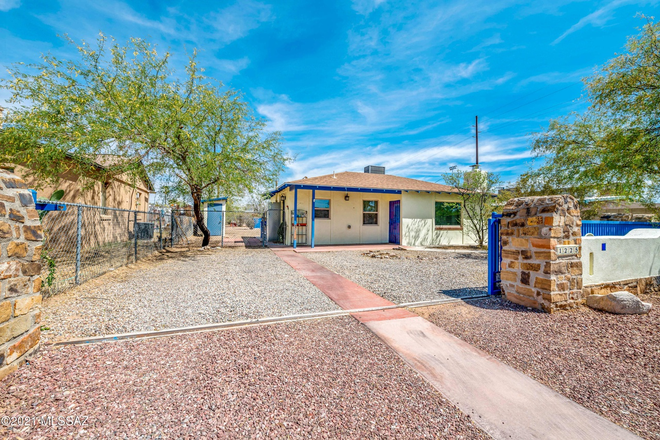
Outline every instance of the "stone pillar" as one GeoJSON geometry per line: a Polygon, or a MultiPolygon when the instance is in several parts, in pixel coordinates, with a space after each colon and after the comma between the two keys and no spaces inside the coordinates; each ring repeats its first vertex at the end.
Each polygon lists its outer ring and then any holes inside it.
{"type": "Polygon", "coordinates": [[[0,380],[15,370],[38,348],[40,337],[41,300],[41,268],[40,257],[43,235],[38,213],[35,208],[33,198],[24,181],[7,171],[0,169],[0,380]]]}
{"type": "Polygon", "coordinates": [[[581,221],[578,201],[570,195],[517,198],[509,200],[504,207],[500,233],[502,242],[501,286],[504,295],[512,302],[550,312],[575,307],[585,301],[582,292],[582,264],[580,260],[581,242],[581,221]]]}

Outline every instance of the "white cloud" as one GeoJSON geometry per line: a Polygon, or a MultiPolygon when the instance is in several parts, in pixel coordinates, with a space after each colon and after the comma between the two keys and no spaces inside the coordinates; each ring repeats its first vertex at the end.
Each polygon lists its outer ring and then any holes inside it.
{"type": "Polygon", "coordinates": [[[373,11],[378,8],[381,4],[385,2],[385,0],[353,0],[352,5],[353,9],[357,12],[362,15],[369,15],[373,11]]]}
{"type": "Polygon", "coordinates": [[[615,0],[608,3],[604,6],[589,14],[582,18],[551,43],[551,45],[556,45],[571,34],[578,31],[588,25],[598,27],[602,27],[613,18],[613,12],[620,7],[630,4],[657,4],[656,0],[637,2],[639,1],[627,0],[615,0]]]}
{"type": "Polygon", "coordinates": [[[592,73],[592,68],[585,68],[572,72],[561,72],[555,71],[531,76],[521,81],[517,86],[524,86],[532,83],[555,84],[575,82],[579,82],[584,77],[592,73]]]}
{"type": "Polygon", "coordinates": [[[244,37],[249,31],[258,27],[261,23],[269,21],[274,18],[269,5],[250,0],[243,0],[212,14],[207,17],[206,21],[212,25],[218,32],[213,36],[227,43],[244,37]]]}
{"type": "Polygon", "coordinates": [[[378,115],[376,111],[372,108],[360,101],[358,101],[355,103],[358,113],[359,113],[368,121],[372,121],[376,120],[378,115]]]}
{"type": "Polygon", "coordinates": [[[21,0],[0,0],[0,11],[5,12],[20,7],[21,3],[21,0]]]}
{"type": "Polygon", "coordinates": [[[125,30],[128,35],[148,37],[151,42],[160,39],[167,43],[172,41],[181,42],[192,42],[196,46],[208,51],[216,50],[243,37],[263,23],[274,19],[270,6],[253,0],[238,0],[230,6],[208,13],[189,14],[187,9],[167,8],[161,16],[151,19],[138,13],[126,3],[120,0],[109,0],[89,2],[82,0],[63,0],[64,6],[56,13],[38,15],[40,20],[58,30],[69,34],[75,38],[84,38],[97,33],[109,19],[117,19],[127,24],[125,30]],[[151,31],[157,31],[156,36],[151,31]],[[77,11],[76,15],[70,11],[77,11]],[[96,20],[88,18],[93,16],[96,20]]]}
{"type": "Polygon", "coordinates": [[[272,131],[277,131],[286,133],[298,131],[306,129],[306,127],[298,123],[298,116],[295,105],[289,102],[277,102],[269,104],[262,104],[257,106],[257,112],[268,119],[268,129],[272,131]]]}
{"type": "Polygon", "coordinates": [[[504,42],[501,37],[501,36],[498,32],[490,37],[485,39],[479,44],[469,51],[471,52],[478,51],[487,47],[498,45],[504,42]]]}
{"type": "MultiPolygon", "coordinates": [[[[400,145],[379,144],[371,147],[365,146],[347,148],[319,154],[305,154],[289,166],[290,173],[288,179],[296,179],[305,176],[315,176],[345,171],[361,171],[366,165],[373,164],[385,166],[388,174],[395,174],[405,176],[439,176],[447,171],[450,164],[465,167],[473,163],[475,151],[473,141],[456,143],[455,137],[451,136],[441,140],[428,140],[400,145]]],[[[530,152],[527,147],[528,140],[523,136],[513,138],[496,138],[480,144],[480,163],[484,164],[486,171],[496,167],[500,163],[515,160],[519,161],[530,157],[530,152]]]]}
{"type": "Polygon", "coordinates": [[[247,57],[243,57],[235,60],[227,59],[218,59],[213,61],[213,63],[217,69],[221,70],[228,73],[232,75],[237,75],[242,70],[246,68],[250,63],[250,59],[247,57]]]}

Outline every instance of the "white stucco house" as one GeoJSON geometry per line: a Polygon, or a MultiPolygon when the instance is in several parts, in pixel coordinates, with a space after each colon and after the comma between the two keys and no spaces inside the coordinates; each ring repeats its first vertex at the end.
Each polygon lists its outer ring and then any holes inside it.
{"type": "Polygon", "coordinates": [[[286,246],[393,243],[408,246],[466,245],[475,244],[464,228],[462,203],[456,190],[450,186],[386,174],[383,167],[365,167],[365,173],[345,172],[285,182],[270,193],[269,230],[274,230],[276,224],[286,246]]]}

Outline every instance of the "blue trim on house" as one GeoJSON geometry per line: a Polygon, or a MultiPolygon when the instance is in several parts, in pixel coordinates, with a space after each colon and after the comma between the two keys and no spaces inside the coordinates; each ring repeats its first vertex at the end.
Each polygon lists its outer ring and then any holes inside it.
{"type": "Polygon", "coordinates": [[[205,203],[219,201],[226,201],[227,199],[227,197],[218,197],[220,198],[207,199],[201,200],[201,203],[205,203]]]}
{"type": "Polygon", "coordinates": [[[315,248],[315,220],[316,198],[316,190],[312,190],[312,198],[311,219],[311,248],[315,248]]]}
{"type": "Polygon", "coordinates": [[[374,193],[397,194],[401,194],[402,190],[368,188],[352,187],[339,187],[331,186],[309,185],[300,185],[284,184],[269,193],[271,197],[277,193],[287,188],[291,191],[295,189],[304,190],[334,191],[341,192],[351,192],[374,193]]]}
{"type": "Polygon", "coordinates": [[[313,190],[326,191],[347,192],[369,193],[390,194],[401,194],[404,192],[428,193],[447,194],[456,194],[455,192],[443,191],[408,190],[404,189],[397,190],[393,189],[382,189],[374,188],[352,187],[329,186],[315,185],[309,185],[291,184],[287,183],[268,193],[271,197],[285,189],[289,188],[290,191],[296,188],[302,190],[313,190]]]}
{"type": "Polygon", "coordinates": [[[298,216],[297,218],[298,208],[298,187],[294,187],[294,207],[293,234],[293,248],[296,249],[297,247],[297,238],[298,232],[297,228],[298,223],[297,222],[298,216]]]}

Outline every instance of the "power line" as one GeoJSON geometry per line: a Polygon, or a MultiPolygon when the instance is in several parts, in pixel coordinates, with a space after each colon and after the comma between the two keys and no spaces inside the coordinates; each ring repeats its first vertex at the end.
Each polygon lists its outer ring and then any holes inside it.
{"type": "MultiPolygon", "coordinates": [[[[483,116],[496,117],[509,112],[510,111],[515,110],[515,108],[501,113],[494,116],[491,116],[493,112],[513,104],[525,98],[533,95],[540,91],[545,90],[553,86],[555,84],[551,84],[540,88],[534,91],[524,95],[510,102],[496,108],[492,110],[488,111],[488,113],[482,114],[483,116]]],[[[563,88],[556,90],[537,99],[529,102],[516,108],[519,108],[528,104],[536,101],[543,98],[560,92],[564,90],[581,84],[579,83],[573,83],[563,88]]]]}
{"type": "Polygon", "coordinates": [[[514,108],[498,114],[492,117],[497,117],[510,112],[518,109],[547,97],[560,92],[569,88],[573,87],[578,84],[572,84],[570,85],[562,88],[542,96],[526,103],[514,108]]]}
{"type": "MultiPolygon", "coordinates": [[[[495,116],[499,116],[510,112],[514,110],[518,109],[552,95],[560,92],[578,84],[576,83],[570,85],[554,91],[514,108],[495,116]]],[[[471,140],[473,137],[472,135],[457,143],[449,148],[454,148],[459,146],[466,142],[467,140],[471,140]]],[[[516,120],[507,122],[506,125],[512,125],[523,120],[524,119],[518,119],[516,120]]],[[[524,97],[522,97],[517,100],[512,101],[512,102],[499,107],[500,108],[507,106],[518,101],[524,97]]],[[[548,88],[544,87],[524,96],[529,96],[539,91],[548,88]]],[[[413,158],[425,153],[422,151],[411,156],[410,158],[413,158]]],[[[427,156],[427,159],[437,156],[440,152],[427,156]]],[[[543,109],[542,112],[552,108],[557,107],[556,105],[547,109],[543,109]]],[[[564,102],[558,105],[559,106],[563,106],[567,103],[564,102]]],[[[488,129],[487,132],[489,132],[492,130],[488,129]]],[[[499,127],[500,130],[503,127],[499,127]]]]}
{"type": "Polygon", "coordinates": [[[561,107],[567,107],[571,105],[575,105],[577,103],[573,101],[569,105],[565,102],[542,109],[532,113],[525,116],[525,118],[511,120],[509,121],[500,123],[487,128],[485,131],[491,133],[489,132],[497,131],[509,126],[514,125],[527,119],[534,116],[537,116],[546,112],[546,111],[561,107]],[[495,130],[491,129],[495,126],[495,130]]]}
{"type": "MultiPolygon", "coordinates": [[[[567,86],[549,93],[527,102],[521,105],[498,114],[492,117],[497,117],[506,114],[550,96],[580,84],[581,83],[574,83],[567,86]]],[[[503,105],[496,108],[485,115],[489,116],[492,112],[508,106],[517,102],[524,98],[532,95],[551,86],[545,86],[503,105]]],[[[524,118],[520,118],[504,123],[495,125],[496,130],[488,129],[485,131],[489,132],[496,131],[515,124],[524,121],[524,118]]],[[[558,105],[549,107],[533,113],[532,115],[525,115],[528,117],[535,115],[554,108],[566,105],[566,101],[558,105]]],[[[455,148],[474,138],[475,136],[470,135],[457,143],[447,148],[455,148]]],[[[408,157],[408,160],[416,158],[426,153],[424,151],[420,151],[408,157]]],[[[440,151],[426,156],[427,160],[435,157],[443,151],[440,151]]]]}
{"type": "MultiPolygon", "coordinates": [[[[546,108],[526,116],[527,117],[533,116],[537,114],[542,113],[546,111],[554,108],[566,106],[567,103],[564,103],[546,108]]],[[[522,118],[516,120],[510,121],[506,123],[499,127],[499,129],[524,121],[526,119],[522,118]]],[[[451,148],[455,148],[460,146],[466,142],[472,139],[471,135],[470,137],[466,138],[461,142],[450,147],[451,148]]],[[[429,159],[438,155],[440,152],[428,155],[429,159]]],[[[436,183],[443,178],[442,177],[434,181],[433,183],[436,183]]],[[[491,132],[490,128],[487,132],[491,132]]]]}

